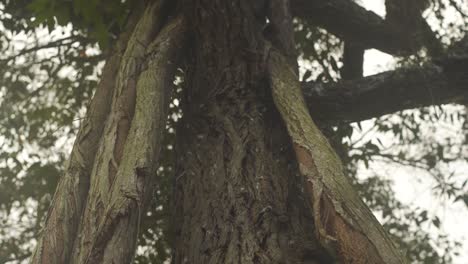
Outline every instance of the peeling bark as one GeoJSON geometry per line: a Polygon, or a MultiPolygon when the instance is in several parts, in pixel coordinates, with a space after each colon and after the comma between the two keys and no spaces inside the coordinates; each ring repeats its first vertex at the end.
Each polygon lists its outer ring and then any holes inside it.
{"type": "MultiPolygon", "coordinates": [[[[268,66],[273,100],[286,126],[291,139],[298,164],[300,173],[304,178],[307,197],[312,208],[315,227],[315,235],[320,244],[341,263],[386,263],[391,264],[406,263],[402,253],[398,251],[396,247],[373,214],[360,198],[349,181],[344,174],[343,168],[338,156],[311,118],[305,104],[296,70],[298,63],[293,63],[275,48],[270,47],[268,66]]],[[[279,34],[287,36],[283,39],[293,43],[292,27],[282,23],[277,25],[279,34]]],[[[285,20],[292,20],[287,9],[281,9],[279,18],[285,20]]],[[[289,0],[276,0],[285,3],[289,0]]]]}
{"type": "Polygon", "coordinates": [[[154,182],[168,108],[171,88],[177,60],[185,32],[185,22],[180,16],[169,22],[153,40],[160,24],[153,19],[162,19],[160,13],[156,13],[153,5],[146,12],[136,29],[124,58],[128,58],[127,64],[120,68],[122,87],[118,87],[112,110],[96,160],[86,208],[80,228],[80,235],[75,243],[75,249],[72,263],[130,263],[135,252],[140,218],[145,211],[148,200],[154,188],[154,182]],[[134,108],[134,116],[124,110],[134,108]],[[124,144],[121,151],[116,151],[120,144],[124,144]],[[115,156],[121,154],[120,158],[115,156]]]}
{"type": "Polygon", "coordinates": [[[262,32],[263,27],[256,18],[249,1],[199,0],[189,6],[194,23],[193,56],[194,60],[187,69],[186,84],[187,98],[184,104],[184,117],[177,131],[177,167],[174,198],[174,250],[173,263],[327,263],[332,263],[314,237],[313,219],[303,197],[302,180],[298,175],[298,166],[291,162],[294,157],[286,132],[273,105],[265,76],[266,70],[262,32]]]}
{"type": "Polygon", "coordinates": [[[128,40],[140,14],[140,8],[137,8],[129,19],[127,28],[121,35],[103,69],[101,79],[89,107],[86,117],[81,125],[69,160],[63,176],[60,179],[43,228],[40,233],[37,245],[30,261],[32,263],[57,264],[68,263],[71,254],[73,243],[79,224],[83,207],[88,193],[91,171],[98,144],[110,109],[111,98],[114,92],[115,80],[122,56],[126,48],[128,40]]]}
{"type": "Polygon", "coordinates": [[[78,136],[67,173],[60,183],[46,225],[45,234],[40,238],[32,263],[130,263],[135,252],[140,218],[145,210],[154,188],[157,165],[168,109],[175,69],[185,42],[186,23],[182,16],[168,19],[170,4],[166,1],[151,1],[143,14],[136,14],[130,30],[131,34],[124,34],[115,51],[104,70],[103,79],[95,95],[86,119],[78,136]]]}
{"type": "MultiPolygon", "coordinates": [[[[60,183],[41,238],[33,258],[33,263],[132,263],[140,221],[153,190],[174,73],[189,34],[192,42],[186,70],[184,108],[184,116],[177,134],[177,176],[174,180],[174,242],[173,263],[333,263],[337,260],[343,263],[404,263],[402,257],[375,218],[354,191],[343,173],[339,159],[312,120],[306,108],[296,72],[292,33],[292,21],[287,0],[260,1],[186,0],[183,6],[185,13],[179,16],[169,12],[170,1],[151,1],[130,36],[126,35],[106,67],[103,80],[93,100],[86,120],[79,133],[66,174],[60,183]],[[274,47],[263,36],[267,17],[278,33],[270,39],[274,47]]],[[[357,88],[345,82],[344,96],[338,94],[339,83],[324,91],[315,87],[315,94],[308,96],[309,107],[315,115],[322,106],[313,100],[331,102],[334,96],[343,96],[342,109],[326,111],[340,118],[361,118],[365,114],[345,110],[356,105],[356,100],[373,100],[373,89],[390,91],[383,80],[395,80],[392,85],[405,82],[397,70],[396,75],[386,74],[356,81],[357,88]],[[352,113],[343,117],[342,110],[352,113]]],[[[373,110],[384,112],[403,105],[395,103],[406,92],[399,89],[389,108],[373,110]]],[[[463,76],[463,70],[455,75],[436,75],[442,80],[440,87],[454,76],[463,76]]],[[[362,43],[383,45],[371,32],[371,37],[362,43]]],[[[385,48],[398,52],[406,49],[398,44],[385,48]]],[[[466,76],[455,80],[464,85],[466,76]]]]}
{"type": "Polygon", "coordinates": [[[343,169],[338,157],[323,135],[313,122],[306,108],[301,92],[298,77],[288,63],[279,53],[272,51],[270,55],[270,64],[271,84],[275,103],[287,127],[292,140],[301,173],[306,179],[306,187],[310,201],[312,205],[318,240],[331,254],[335,255],[344,263],[406,263],[402,256],[376,219],[354,190],[351,184],[343,173],[343,169]]]}

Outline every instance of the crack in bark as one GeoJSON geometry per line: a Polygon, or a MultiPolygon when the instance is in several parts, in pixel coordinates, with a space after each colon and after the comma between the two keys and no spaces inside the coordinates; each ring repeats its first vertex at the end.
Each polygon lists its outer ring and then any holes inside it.
{"type": "Polygon", "coordinates": [[[358,196],[344,174],[340,161],[335,152],[313,122],[306,108],[302,97],[298,78],[289,64],[278,52],[272,51],[270,57],[270,74],[273,97],[287,127],[294,144],[299,146],[303,152],[299,152],[296,146],[296,153],[302,175],[306,178],[309,198],[312,205],[317,230],[316,235],[321,244],[333,254],[337,254],[340,260],[346,263],[406,263],[403,257],[370,211],[358,196]],[[328,219],[327,223],[321,223],[322,219],[328,219]]]}
{"type": "Polygon", "coordinates": [[[126,28],[119,38],[113,49],[112,55],[107,61],[99,84],[88,109],[87,116],[83,122],[77,136],[77,140],[73,148],[67,168],[59,182],[47,215],[45,224],[41,232],[35,249],[29,263],[39,263],[56,264],[69,263],[72,247],[88,192],[90,175],[95,155],[97,151],[97,146],[104,128],[104,124],[110,110],[111,97],[114,92],[115,78],[121,61],[121,57],[125,50],[131,33],[137,22],[141,10],[138,6],[131,15],[126,28]]]}

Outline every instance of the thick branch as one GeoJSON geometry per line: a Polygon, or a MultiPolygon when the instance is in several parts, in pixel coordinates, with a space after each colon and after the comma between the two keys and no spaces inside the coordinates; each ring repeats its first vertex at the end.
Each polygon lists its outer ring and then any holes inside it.
{"type": "Polygon", "coordinates": [[[146,49],[146,62],[147,68],[141,72],[136,87],[136,96],[135,113],[125,143],[120,164],[117,171],[114,184],[109,191],[109,199],[105,201],[97,198],[97,205],[91,205],[98,209],[101,203],[107,203],[102,215],[98,218],[101,222],[96,228],[92,238],[92,245],[84,263],[132,263],[136,248],[141,216],[146,212],[146,208],[154,189],[164,129],[171,96],[172,82],[181,53],[179,52],[185,43],[186,25],[184,18],[180,16],[170,20],[159,33],[155,40],[150,43],[146,49]]]}
{"type": "Polygon", "coordinates": [[[406,37],[404,30],[388,23],[376,14],[360,6],[352,1],[346,0],[331,0],[327,1],[313,0],[291,0],[292,14],[306,21],[323,27],[332,33],[344,39],[360,44],[365,48],[375,48],[387,53],[395,55],[404,55],[416,51],[422,44],[406,37]]]}
{"type": "Polygon", "coordinates": [[[139,17],[139,12],[135,11],[131,17],[126,29],[121,35],[104,67],[100,83],[90,104],[87,115],[80,128],[67,166],[59,182],[43,228],[38,238],[37,245],[33,253],[30,263],[35,264],[43,264],[48,263],[53,264],[68,263],[73,246],[73,241],[76,234],[84,204],[88,193],[89,179],[93,164],[94,157],[97,151],[99,142],[104,128],[104,124],[109,112],[111,99],[114,92],[115,78],[121,61],[121,57],[126,48],[129,37],[139,17]]]}
{"type": "Polygon", "coordinates": [[[357,80],[326,84],[309,82],[302,85],[305,100],[312,115],[321,120],[332,121],[360,121],[406,109],[410,109],[425,106],[447,103],[458,103],[465,102],[468,94],[468,75],[465,67],[468,60],[464,63],[460,60],[446,60],[443,68],[436,66],[430,66],[414,68],[404,68],[371,76],[357,80]]]}
{"type": "MultiPolygon", "coordinates": [[[[295,69],[297,65],[287,62],[291,60],[273,48],[269,52],[268,67],[273,101],[283,120],[291,138],[299,167],[300,174],[304,177],[304,186],[306,197],[312,209],[317,240],[325,249],[341,263],[406,263],[406,261],[391,240],[369,209],[362,201],[344,174],[343,168],[336,153],[315,124],[306,107],[295,69]]],[[[289,39],[293,39],[290,29],[286,23],[279,27],[279,34],[288,35],[289,39]]],[[[284,10],[284,19],[291,19],[288,10],[284,10]]],[[[283,0],[284,4],[288,0],[283,0]]]]}
{"type": "MultiPolygon", "coordinates": [[[[148,66],[145,62],[149,57],[146,49],[158,33],[164,24],[165,17],[163,16],[165,9],[162,1],[152,1],[146,8],[139,20],[129,39],[127,47],[121,61],[115,81],[115,90],[109,115],[105,123],[102,138],[99,143],[99,147],[94,159],[93,169],[90,178],[89,192],[86,200],[86,204],[82,213],[78,234],[75,238],[71,261],[66,263],[130,263],[130,261],[123,260],[115,261],[90,261],[89,258],[102,257],[103,247],[104,243],[97,247],[95,243],[97,236],[101,235],[98,224],[103,223],[104,215],[113,201],[111,196],[114,189],[122,190],[124,186],[117,182],[120,165],[125,163],[124,152],[131,128],[134,123],[134,119],[138,110],[139,79],[148,66]]],[[[128,253],[127,258],[133,256],[127,250],[132,250],[133,246],[122,248],[119,253],[124,254],[128,253]]],[[[126,242],[131,242],[132,237],[125,237],[126,242]]],[[[148,125],[153,123],[147,121],[148,125]]],[[[129,225],[128,230],[133,226],[129,225]]]]}
{"type": "Polygon", "coordinates": [[[345,80],[350,80],[355,79],[362,78],[363,74],[363,70],[364,54],[365,50],[361,46],[348,41],[344,43],[343,60],[343,67],[341,70],[341,77],[345,80]]]}
{"type": "Polygon", "coordinates": [[[297,76],[292,68],[281,54],[272,50],[269,61],[270,81],[274,102],[281,115],[291,137],[299,166],[300,171],[305,180],[305,188],[308,199],[313,209],[314,221],[317,237],[322,246],[342,263],[407,263],[377,220],[360,198],[344,174],[340,160],[328,142],[312,120],[304,103],[297,76]]]}

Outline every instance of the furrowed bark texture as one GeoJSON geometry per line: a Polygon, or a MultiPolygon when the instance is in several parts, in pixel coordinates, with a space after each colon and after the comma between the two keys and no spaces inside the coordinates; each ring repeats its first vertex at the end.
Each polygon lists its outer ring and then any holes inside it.
{"type": "MultiPolygon", "coordinates": [[[[322,246],[342,263],[386,263],[390,264],[405,263],[404,259],[373,214],[362,201],[344,174],[344,171],[338,156],[311,118],[304,102],[297,73],[297,63],[292,63],[282,54],[276,48],[272,47],[269,53],[269,64],[270,82],[273,100],[283,119],[291,139],[301,175],[304,177],[306,189],[310,204],[313,209],[313,214],[316,231],[315,235],[322,246]]],[[[277,24],[279,34],[287,36],[285,40],[293,43],[292,25],[283,24],[277,24]]],[[[288,9],[282,9],[280,19],[292,21],[288,9]]],[[[274,0],[278,2],[287,3],[289,0],[274,0]]],[[[282,6],[278,4],[275,8],[282,6]]]]}
{"type": "Polygon", "coordinates": [[[127,28],[116,43],[111,55],[103,69],[101,79],[89,107],[87,115],[80,127],[72,152],[63,176],[60,179],[43,228],[40,234],[37,245],[30,260],[31,263],[57,264],[68,263],[74,240],[80,220],[83,207],[88,193],[90,177],[94,159],[106,120],[109,112],[117,74],[122,56],[126,48],[128,40],[140,14],[138,7],[129,19],[127,28]]]}
{"type": "Polygon", "coordinates": [[[96,157],[91,177],[90,190],[79,230],[80,234],[75,241],[71,263],[131,263],[136,246],[140,218],[154,188],[157,165],[167,113],[174,73],[185,30],[184,20],[180,17],[172,19],[163,27],[165,17],[164,6],[156,0],[148,7],[138,23],[130,39],[119,70],[112,107],[96,157]]]}
{"type": "Polygon", "coordinates": [[[270,55],[270,64],[271,82],[275,104],[278,108],[285,122],[292,140],[301,173],[306,179],[306,187],[313,210],[318,239],[322,245],[339,258],[342,263],[405,263],[405,261],[393,243],[368,208],[361,200],[344,174],[342,166],[335,152],[313,122],[306,108],[301,92],[298,77],[279,52],[272,51],[270,55]]]}
{"type": "MultiPolygon", "coordinates": [[[[401,263],[398,253],[369,211],[352,190],[342,172],[341,165],[328,144],[311,120],[300,93],[295,67],[289,66],[294,62],[291,17],[283,17],[288,8],[286,0],[271,0],[267,13],[262,2],[239,0],[187,0],[184,6],[192,28],[193,45],[187,67],[184,114],[178,133],[178,161],[174,195],[174,263],[333,263],[327,249],[346,263],[401,263]],[[266,44],[262,31],[265,27],[265,15],[280,32],[287,28],[286,33],[271,40],[275,49],[266,44]],[[290,144],[288,132],[295,144],[290,144]]],[[[32,259],[32,263],[131,263],[136,246],[140,218],[152,193],[170,96],[170,88],[177,62],[186,39],[186,21],[181,17],[169,16],[167,1],[151,1],[131,34],[124,35],[104,70],[103,79],[90,107],[88,115],[81,128],[65,175],[60,182],[44,230],[32,259]]],[[[373,97],[372,90],[385,86],[378,77],[357,81],[368,82],[369,88],[356,87],[357,94],[370,101],[373,97]]],[[[344,105],[348,107],[356,104],[354,90],[345,94],[344,105]]],[[[320,97],[337,94],[333,89],[324,92],[319,89],[316,94],[320,97]]],[[[308,102],[311,110],[318,106],[313,100],[308,102]]],[[[345,107],[334,112],[340,114],[345,107]]]]}
{"type": "Polygon", "coordinates": [[[186,83],[187,98],[184,104],[184,116],[177,133],[178,159],[174,198],[174,263],[332,263],[322,255],[323,250],[315,241],[312,217],[305,201],[302,197],[302,181],[298,174],[298,168],[292,161],[294,157],[285,129],[274,109],[267,84],[263,41],[261,33],[263,26],[256,18],[250,1],[198,0],[186,5],[190,9],[194,33],[192,55],[193,60],[187,70],[186,83]]]}

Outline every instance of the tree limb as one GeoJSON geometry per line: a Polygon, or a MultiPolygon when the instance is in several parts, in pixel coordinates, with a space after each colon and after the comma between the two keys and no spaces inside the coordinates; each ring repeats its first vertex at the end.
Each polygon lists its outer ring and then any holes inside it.
{"type": "Polygon", "coordinates": [[[327,1],[313,0],[291,0],[291,7],[293,15],[302,19],[307,22],[324,27],[330,32],[344,39],[360,44],[365,48],[374,48],[393,55],[405,55],[410,54],[420,48],[422,43],[406,37],[405,30],[389,23],[373,12],[367,10],[352,1],[346,0],[331,0],[327,1]]]}
{"type": "MultiPolygon", "coordinates": [[[[345,175],[342,165],[336,153],[313,121],[305,104],[296,70],[297,66],[296,62],[290,63],[291,59],[286,57],[273,46],[269,50],[268,62],[269,78],[273,101],[282,118],[290,136],[299,167],[300,174],[304,177],[305,196],[311,206],[317,240],[326,251],[341,263],[407,263],[403,255],[395,246],[393,242],[375,217],[361,199],[345,175]]],[[[292,26],[285,23],[280,24],[272,21],[278,28],[278,35],[288,36],[287,40],[292,40],[292,26]]],[[[279,4],[275,6],[283,19],[292,21],[289,10],[277,8],[284,5],[279,4]]],[[[277,2],[288,3],[288,0],[277,0],[277,2]]],[[[282,46],[288,46],[284,42],[282,46]]]]}
{"type": "Polygon", "coordinates": [[[69,263],[75,237],[88,192],[91,171],[93,166],[94,157],[97,151],[106,119],[110,110],[110,103],[114,92],[115,78],[121,62],[121,57],[126,48],[129,37],[140,15],[137,10],[131,17],[126,30],[122,33],[113,50],[112,56],[108,59],[104,67],[100,83],[90,104],[87,116],[82,123],[67,166],[59,182],[47,215],[46,221],[38,239],[37,245],[30,260],[30,264],[43,264],[48,263],[52,264],[69,263]]]}
{"type": "Polygon", "coordinates": [[[347,41],[344,43],[343,60],[343,66],[341,69],[341,75],[342,79],[347,80],[362,78],[363,74],[364,52],[366,51],[361,46],[351,42],[347,41]]]}
{"type": "Polygon", "coordinates": [[[301,84],[307,106],[314,117],[320,120],[332,121],[346,121],[351,122],[360,121],[392,113],[397,111],[425,106],[449,103],[466,103],[468,94],[468,58],[448,58],[438,62],[441,66],[432,65],[423,67],[403,68],[378,74],[360,79],[335,83],[317,83],[311,82],[301,84]]]}

